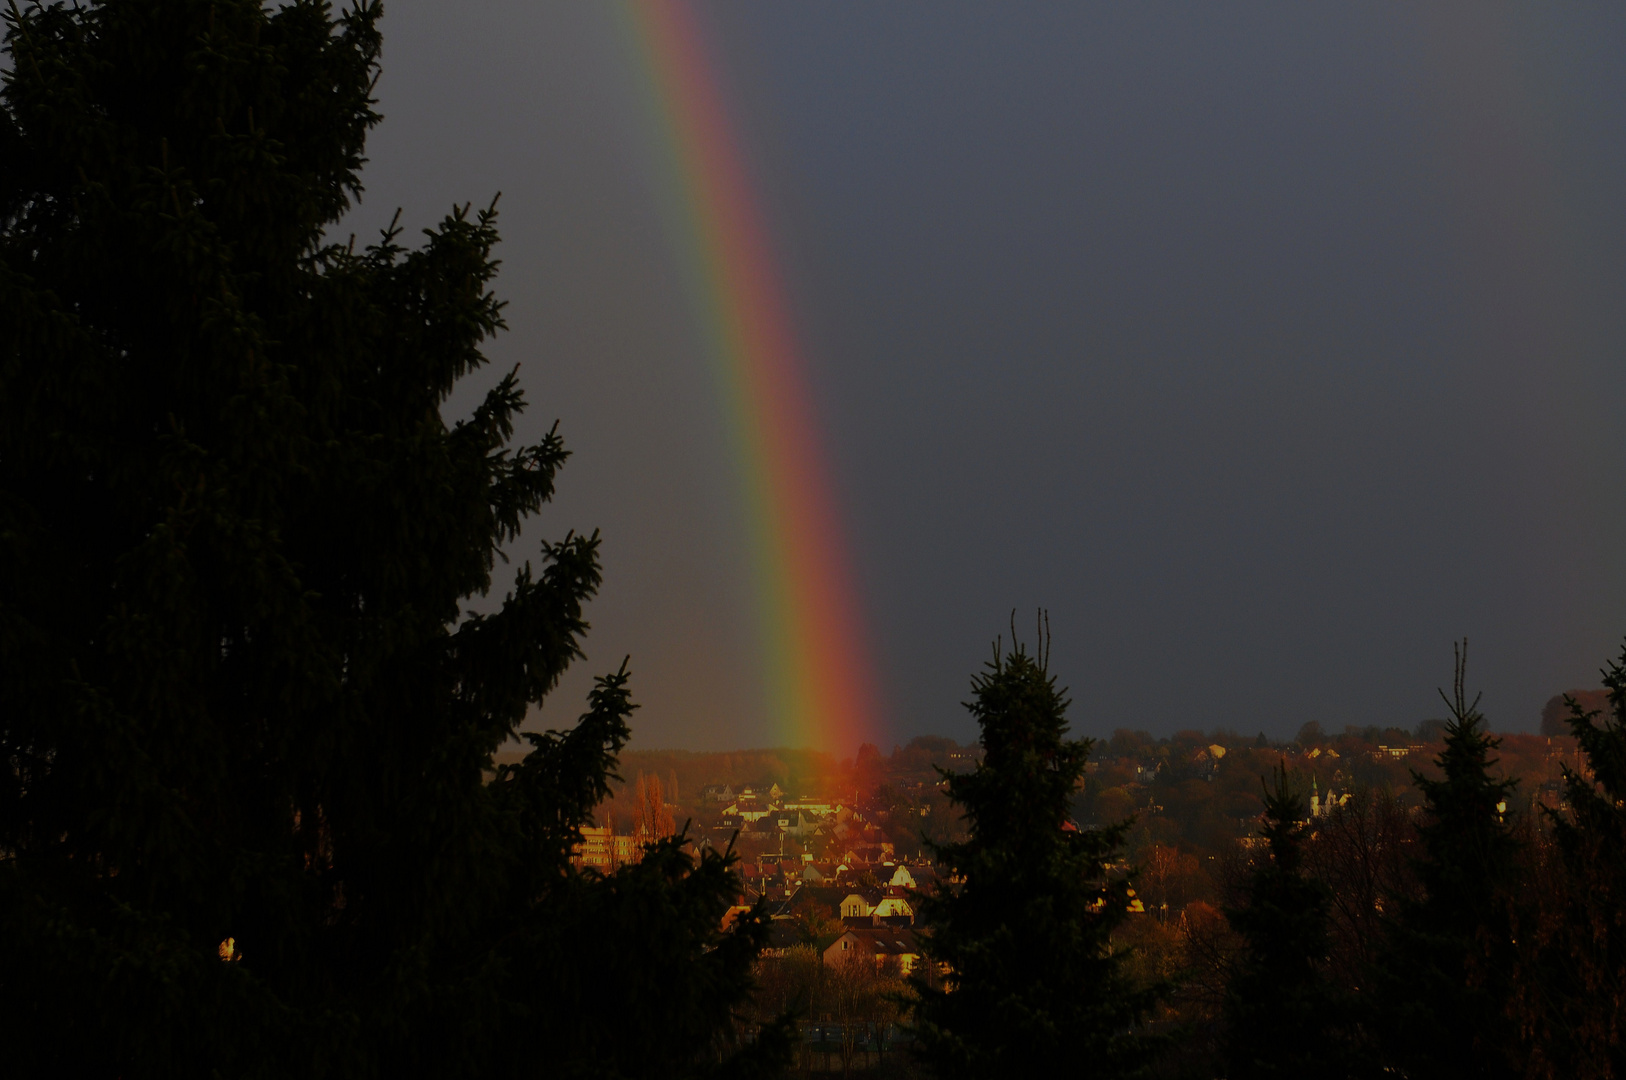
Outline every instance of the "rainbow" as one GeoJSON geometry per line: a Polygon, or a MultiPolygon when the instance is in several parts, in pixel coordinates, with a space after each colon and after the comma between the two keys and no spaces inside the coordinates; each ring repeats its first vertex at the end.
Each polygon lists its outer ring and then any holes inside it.
{"type": "Polygon", "coordinates": [[[674,194],[668,213],[729,417],[730,440],[744,490],[763,664],[774,738],[786,744],[850,755],[878,730],[874,686],[859,605],[811,398],[771,243],[736,143],[730,118],[709,59],[701,25],[686,0],[626,0],[621,13],[632,34],[655,112],[674,194]]]}

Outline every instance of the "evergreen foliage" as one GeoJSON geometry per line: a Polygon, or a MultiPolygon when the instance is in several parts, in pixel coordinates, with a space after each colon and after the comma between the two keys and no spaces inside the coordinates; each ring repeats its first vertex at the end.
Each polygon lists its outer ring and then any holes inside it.
{"type": "Polygon", "coordinates": [[[605,1076],[747,1073],[784,1054],[785,1031],[774,1028],[742,1052],[730,1041],[766,925],[760,911],[718,930],[737,883],[725,854],[688,855],[674,839],[608,880],[571,871],[567,852],[607,787],[631,709],[625,668],[601,679],[573,729],[532,737],[528,757],[487,784],[493,753],[581,654],[585,604],[600,583],[596,534],[541,545],[540,568],[520,567],[500,606],[476,613],[504,546],[548,499],[566,452],[556,429],[532,447],[510,445],[522,398],[510,372],[466,419],[447,426],[440,408],[503,320],[493,293],[495,210],[456,210],[409,251],[394,226],[373,246],[328,242],[324,234],[356,197],[379,54],[378,5],[367,0],[337,16],[319,0],[129,0],[10,9],[0,125],[0,1027],[9,1069],[101,1075],[470,1075],[495,1070],[605,1076]]]}
{"type": "Polygon", "coordinates": [[[1270,856],[1255,869],[1248,885],[1246,906],[1225,910],[1226,919],[1244,942],[1226,1000],[1226,1075],[1234,1078],[1345,1075],[1348,1065],[1348,1048],[1341,1048],[1337,1030],[1342,1004],[1323,967],[1330,947],[1328,927],[1331,893],[1327,886],[1303,873],[1303,857],[1308,809],[1302,793],[1291,788],[1284,762],[1264,792],[1264,832],[1270,856]]]}
{"type": "Polygon", "coordinates": [[[1124,972],[1125,952],[1113,948],[1112,935],[1127,916],[1131,879],[1116,868],[1129,822],[1094,831],[1078,831],[1066,818],[1090,752],[1091,740],[1067,740],[1066,701],[1041,655],[1030,656],[1020,644],[1008,655],[997,646],[986,671],[973,678],[969,709],[981,727],[983,758],[973,773],[943,773],[949,797],[965,814],[970,836],[961,843],[931,845],[937,858],[958,876],[958,885],[923,900],[920,909],[928,931],[922,945],[928,963],[948,965],[946,988],[917,973],[911,983],[919,998],[915,1013],[921,1052],[943,1078],[1078,1075],[1109,1077],[1127,1075],[1148,1061],[1156,1043],[1135,1030],[1162,995],[1162,987],[1136,988],[1124,972]]]}
{"type": "Polygon", "coordinates": [[[1378,1035],[1390,1067],[1412,1077],[1471,1075],[1489,1077],[1512,1075],[1507,1011],[1512,963],[1509,895],[1519,847],[1504,819],[1506,804],[1518,781],[1490,777],[1491,754],[1500,743],[1485,730],[1485,718],[1465,696],[1466,641],[1457,653],[1453,695],[1445,699],[1450,710],[1443,751],[1436,760],[1443,777],[1435,781],[1414,773],[1414,782],[1425,799],[1424,816],[1417,832],[1421,854],[1415,865],[1421,895],[1404,902],[1392,923],[1371,996],[1378,1035]]]}
{"type": "Polygon", "coordinates": [[[1570,728],[1586,761],[1586,771],[1565,768],[1563,808],[1547,810],[1558,856],[1552,877],[1539,892],[1549,907],[1520,930],[1526,978],[1515,1012],[1523,1036],[1535,1051],[1529,1075],[1561,1077],[1626,1077],[1626,881],[1626,653],[1603,671],[1608,712],[1586,708],[1584,702],[1566,695],[1570,728]]]}

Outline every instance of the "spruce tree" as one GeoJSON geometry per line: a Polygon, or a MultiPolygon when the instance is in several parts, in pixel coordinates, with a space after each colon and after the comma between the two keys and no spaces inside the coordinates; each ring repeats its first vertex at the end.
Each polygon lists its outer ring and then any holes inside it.
{"type": "Polygon", "coordinates": [[[1236,1078],[1347,1075],[1349,1054],[1337,1034],[1342,1002],[1327,978],[1324,967],[1330,945],[1328,926],[1331,893],[1325,884],[1305,875],[1302,867],[1308,809],[1302,793],[1291,788],[1285,765],[1277,767],[1273,784],[1264,791],[1264,834],[1269,856],[1255,868],[1248,883],[1245,906],[1225,910],[1226,917],[1243,944],[1226,1002],[1225,1075],[1236,1078]]]}
{"type": "Polygon", "coordinates": [[[1558,1077],[1626,1077],[1626,1039],[1622,1039],[1622,1022],[1626,1015],[1626,651],[1603,671],[1607,710],[1590,710],[1567,694],[1568,724],[1587,763],[1584,770],[1565,767],[1562,806],[1545,810],[1558,856],[1547,865],[1554,873],[1536,885],[1538,911],[1528,914],[1519,935],[1523,968],[1515,1012],[1525,1044],[1527,1075],[1558,1077]]]}
{"type": "Polygon", "coordinates": [[[570,870],[568,851],[607,788],[632,708],[625,668],[601,678],[578,725],[535,736],[521,765],[493,771],[493,755],[581,653],[585,604],[600,583],[597,535],[569,534],[499,581],[493,569],[548,498],[567,454],[556,429],[529,447],[510,443],[523,400],[510,372],[466,419],[448,425],[440,411],[457,381],[484,363],[480,344],[503,326],[493,291],[496,209],[455,211],[410,251],[394,226],[370,246],[326,236],[356,196],[379,56],[378,4],[366,0],[336,16],[321,0],[125,0],[9,9],[0,126],[0,1039],[9,1069],[120,1076],[457,1075],[550,1068],[559,1075],[698,1075],[725,1060],[743,1071],[785,1049],[781,1030],[738,1055],[735,1018],[765,926],[761,912],[718,930],[738,883],[724,855],[691,856],[677,838],[608,880],[570,870]]]}
{"type": "Polygon", "coordinates": [[[1377,1029],[1389,1067],[1413,1077],[1511,1076],[1510,1042],[1506,1014],[1512,961],[1509,892],[1518,847],[1504,816],[1517,780],[1491,778],[1492,753],[1501,742],[1487,733],[1485,718],[1465,694],[1466,640],[1456,654],[1453,695],[1444,697],[1450,710],[1443,750],[1435,761],[1443,776],[1436,780],[1412,774],[1426,804],[1418,833],[1420,853],[1414,864],[1421,894],[1403,902],[1388,928],[1388,940],[1371,988],[1377,1029]]]}
{"type": "Polygon", "coordinates": [[[947,796],[963,813],[970,834],[964,842],[928,845],[957,882],[922,902],[927,962],[947,967],[946,988],[919,973],[912,979],[917,1033],[922,1054],[942,1077],[1071,1076],[1125,1076],[1148,1061],[1155,1043],[1135,1030],[1162,994],[1161,987],[1135,987],[1124,971],[1125,952],[1111,940],[1129,911],[1130,877],[1118,868],[1129,823],[1080,832],[1067,818],[1090,751],[1091,739],[1067,740],[1067,699],[1047,670],[1046,654],[1029,655],[1019,643],[1009,654],[996,647],[986,671],[973,678],[969,710],[980,725],[983,756],[973,773],[942,772],[947,796]]]}

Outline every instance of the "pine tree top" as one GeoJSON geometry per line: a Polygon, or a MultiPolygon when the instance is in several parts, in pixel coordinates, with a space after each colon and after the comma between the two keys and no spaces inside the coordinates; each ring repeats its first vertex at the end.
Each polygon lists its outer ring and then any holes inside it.
{"type": "Polygon", "coordinates": [[[991,1076],[1091,1062],[1100,1075],[1116,1075],[1144,1062],[1151,1045],[1132,1031],[1165,989],[1132,986],[1123,969],[1125,951],[1109,947],[1113,932],[1127,918],[1131,877],[1116,868],[1128,823],[1098,830],[1077,830],[1066,819],[1088,758],[1092,741],[1067,739],[1066,696],[1047,669],[1046,658],[1017,646],[1008,653],[996,645],[993,658],[973,680],[969,710],[982,728],[983,757],[971,773],[944,773],[947,795],[966,815],[970,836],[959,844],[933,845],[938,858],[956,872],[958,883],[922,900],[919,910],[928,930],[922,945],[932,963],[946,965],[952,990],[945,992],[919,976],[915,979],[922,1046],[943,1076],[991,1076]]]}
{"type": "Polygon", "coordinates": [[[1070,703],[1042,662],[1019,645],[1007,653],[997,647],[994,656],[972,682],[973,697],[964,705],[981,726],[982,760],[972,773],[956,774],[940,770],[947,781],[947,793],[966,816],[973,831],[988,844],[1015,843],[1034,837],[1034,825],[1060,829],[1069,816],[1072,798],[1087,763],[1093,740],[1068,740],[1065,713],[1070,703]]]}
{"type": "Polygon", "coordinates": [[[1496,778],[1490,771],[1499,761],[1491,755],[1501,742],[1486,730],[1487,721],[1478,708],[1479,698],[1468,700],[1465,688],[1467,641],[1457,649],[1452,694],[1440,693],[1450,711],[1443,748],[1435,762],[1443,776],[1434,780],[1413,772],[1414,780],[1425,800],[1426,817],[1419,830],[1426,857],[1419,863],[1419,874],[1429,898],[1428,903],[1442,921],[1450,921],[1452,910],[1476,909],[1492,901],[1492,892],[1507,871],[1516,843],[1505,821],[1508,800],[1518,784],[1517,778],[1496,778]]]}

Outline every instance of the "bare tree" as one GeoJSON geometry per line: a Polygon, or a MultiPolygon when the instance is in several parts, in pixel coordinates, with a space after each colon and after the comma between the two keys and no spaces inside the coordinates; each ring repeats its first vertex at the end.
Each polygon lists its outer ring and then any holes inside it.
{"type": "Polygon", "coordinates": [[[1381,940],[1383,913],[1393,913],[1402,899],[1415,897],[1418,888],[1410,864],[1416,832],[1410,815],[1391,791],[1358,788],[1317,822],[1304,854],[1306,872],[1327,884],[1332,891],[1331,962],[1336,980],[1347,987],[1358,987],[1374,959],[1381,940]]]}
{"type": "Polygon", "coordinates": [[[651,843],[674,834],[676,830],[672,815],[666,805],[662,784],[658,776],[646,776],[640,771],[636,777],[635,794],[635,815],[634,836],[642,843],[651,843]]]}

